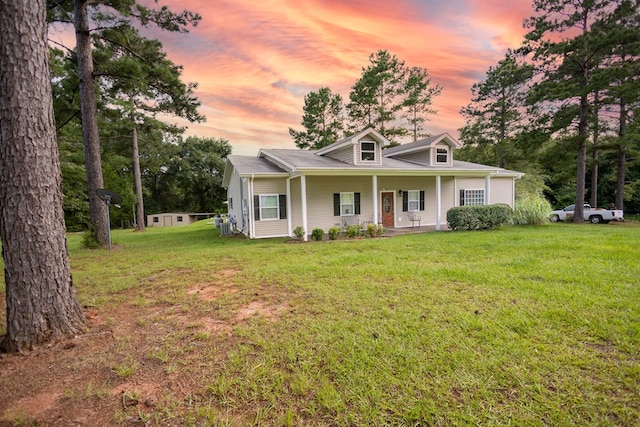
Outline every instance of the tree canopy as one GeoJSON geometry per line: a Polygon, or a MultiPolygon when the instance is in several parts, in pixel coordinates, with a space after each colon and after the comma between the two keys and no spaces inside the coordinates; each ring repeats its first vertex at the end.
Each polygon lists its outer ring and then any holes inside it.
{"type": "Polygon", "coordinates": [[[424,126],[430,115],[437,113],[431,106],[434,97],[441,93],[442,87],[433,85],[426,69],[418,67],[407,68],[404,62],[384,49],[369,55],[369,65],[362,68],[362,75],[354,84],[349,95],[349,102],[343,107],[341,95],[332,93],[327,86],[305,96],[302,125],[306,130],[298,131],[290,128],[289,132],[299,149],[317,149],[336,141],[344,136],[352,134],[369,127],[374,128],[396,145],[402,137],[410,135],[415,139],[428,135],[424,126]]]}

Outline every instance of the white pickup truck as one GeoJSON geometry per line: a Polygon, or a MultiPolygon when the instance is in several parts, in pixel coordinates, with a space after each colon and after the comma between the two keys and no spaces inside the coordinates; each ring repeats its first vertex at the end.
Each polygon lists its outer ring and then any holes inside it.
{"type": "MultiPolygon", "coordinates": [[[[589,204],[584,204],[583,217],[585,221],[589,221],[594,224],[603,223],[607,223],[611,221],[617,221],[624,222],[623,210],[597,208],[592,209],[589,204]]],[[[550,221],[554,222],[570,220],[574,217],[575,205],[571,205],[561,210],[556,210],[552,211],[549,217],[550,221]]]]}

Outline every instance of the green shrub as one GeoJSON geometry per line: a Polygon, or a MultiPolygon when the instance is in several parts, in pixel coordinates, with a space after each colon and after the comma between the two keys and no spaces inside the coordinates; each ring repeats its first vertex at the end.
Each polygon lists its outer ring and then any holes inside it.
{"type": "Polygon", "coordinates": [[[297,239],[301,241],[304,239],[305,233],[305,229],[301,226],[296,226],[294,230],[294,234],[297,238],[297,239]]]}
{"type": "Polygon", "coordinates": [[[512,216],[512,220],[515,225],[540,225],[548,223],[549,212],[552,210],[550,203],[541,195],[528,194],[516,200],[514,211],[512,216]]]}
{"type": "Polygon", "coordinates": [[[354,224],[347,226],[345,233],[349,238],[353,238],[359,236],[361,227],[359,224],[354,224]]]}
{"type": "Polygon", "coordinates": [[[341,231],[341,228],[337,226],[334,226],[330,228],[328,232],[329,238],[331,240],[335,240],[338,236],[341,231]]]}
{"type": "Polygon", "coordinates": [[[314,228],[312,231],[311,235],[313,239],[317,241],[321,241],[323,239],[324,235],[324,230],[320,228],[314,228]]]}
{"type": "Polygon", "coordinates": [[[367,233],[370,237],[374,238],[375,237],[381,237],[387,229],[381,224],[372,224],[372,223],[367,225],[367,233]]]}
{"type": "Polygon", "coordinates": [[[96,231],[93,227],[89,227],[89,229],[83,234],[82,241],[82,247],[86,249],[98,249],[102,247],[102,245],[99,239],[96,231]]]}
{"type": "Polygon", "coordinates": [[[509,222],[512,214],[512,209],[507,204],[495,204],[491,205],[462,206],[451,208],[447,213],[447,221],[450,229],[454,231],[463,230],[479,230],[492,229],[509,222]]]}

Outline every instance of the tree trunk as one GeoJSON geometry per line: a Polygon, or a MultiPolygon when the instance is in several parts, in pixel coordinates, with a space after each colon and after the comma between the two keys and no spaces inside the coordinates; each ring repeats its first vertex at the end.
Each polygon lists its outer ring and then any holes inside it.
{"type": "Polygon", "coordinates": [[[144,213],[143,194],[139,158],[139,154],[137,134],[137,129],[134,121],[132,121],[133,125],[133,132],[132,136],[133,144],[133,158],[134,172],[135,184],[137,199],[137,210],[136,231],[144,231],[145,227],[144,222],[144,213]]]}
{"type": "Polygon", "coordinates": [[[598,203],[598,192],[599,170],[599,163],[598,165],[599,154],[598,149],[594,150],[592,155],[593,163],[591,170],[591,192],[590,203],[593,208],[597,207],[598,203]]]}
{"type": "Polygon", "coordinates": [[[588,118],[588,102],[587,97],[583,95],[580,102],[580,116],[578,128],[578,132],[579,144],[577,160],[576,194],[575,210],[574,213],[573,223],[584,223],[584,209],[586,176],[587,140],[588,118]]]}
{"type": "Polygon", "coordinates": [[[5,271],[7,318],[6,333],[0,345],[0,350],[14,352],[83,332],[84,317],[77,301],[68,259],[62,203],[61,175],[56,142],[49,68],[49,50],[47,45],[44,0],[0,0],[0,110],[0,225],[5,271]]]}
{"type": "Polygon", "coordinates": [[[76,40],[77,62],[79,81],[83,139],[89,203],[89,210],[91,225],[96,232],[99,240],[103,245],[107,245],[109,241],[109,224],[107,224],[107,207],[97,194],[97,190],[104,187],[101,165],[100,146],[98,130],[96,98],[93,80],[93,64],[90,34],[88,27],[87,4],[89,0],[73,0],[76,40]]]}
{"type": "Polygon", "coordinates": [[[626,141],[626,106],[625,102],[621,99],[620,106],[619,143],[617,157],[617,179],[615,199],[615,208],[621,210],[623,209],[625,187],[624,186],[625,181],[626,159],[625,147],[626,141]]]}

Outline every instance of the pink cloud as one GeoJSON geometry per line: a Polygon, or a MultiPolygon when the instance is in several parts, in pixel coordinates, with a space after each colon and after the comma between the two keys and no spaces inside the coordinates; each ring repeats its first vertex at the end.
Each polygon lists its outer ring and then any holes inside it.
{"type": "Polygon", "coordinates": [[[488,7],[482,0],[456,0],[442,1],[398,0],[391,5],[387,0],[275,0],[260,2],[249,0],[217,0],[206,2],[191,0],[160,0],[176,11],[185,9],[200,13],[203,21],[188,34],[169,34],[152,31],[151,35],[163,41],[168,57],[184,67],[183,79],[200,83],[196,94],[203,103],[202,111],[208,118],[207,123],[189,126],[189,134],[228,138],[237,154],[254,154],[263,146],[295,148],[288,132],[289,127],[300,128],[304,95],[325,85],[348,100],[349,90],[368,63],[369,54],[385,48],[408,65],[428,68],[433,83],[443,85],[443,94],[433,102],[438,112],[427,125],[432,133],[447,131],[455,135],[464,122],[458,111],[470,101],[470,86],[482,79],[488,68],[504,57],[507,48],[516,48],[523,37],[522,20],[532,14],[530,0],[497,0],[488,7]]]}

